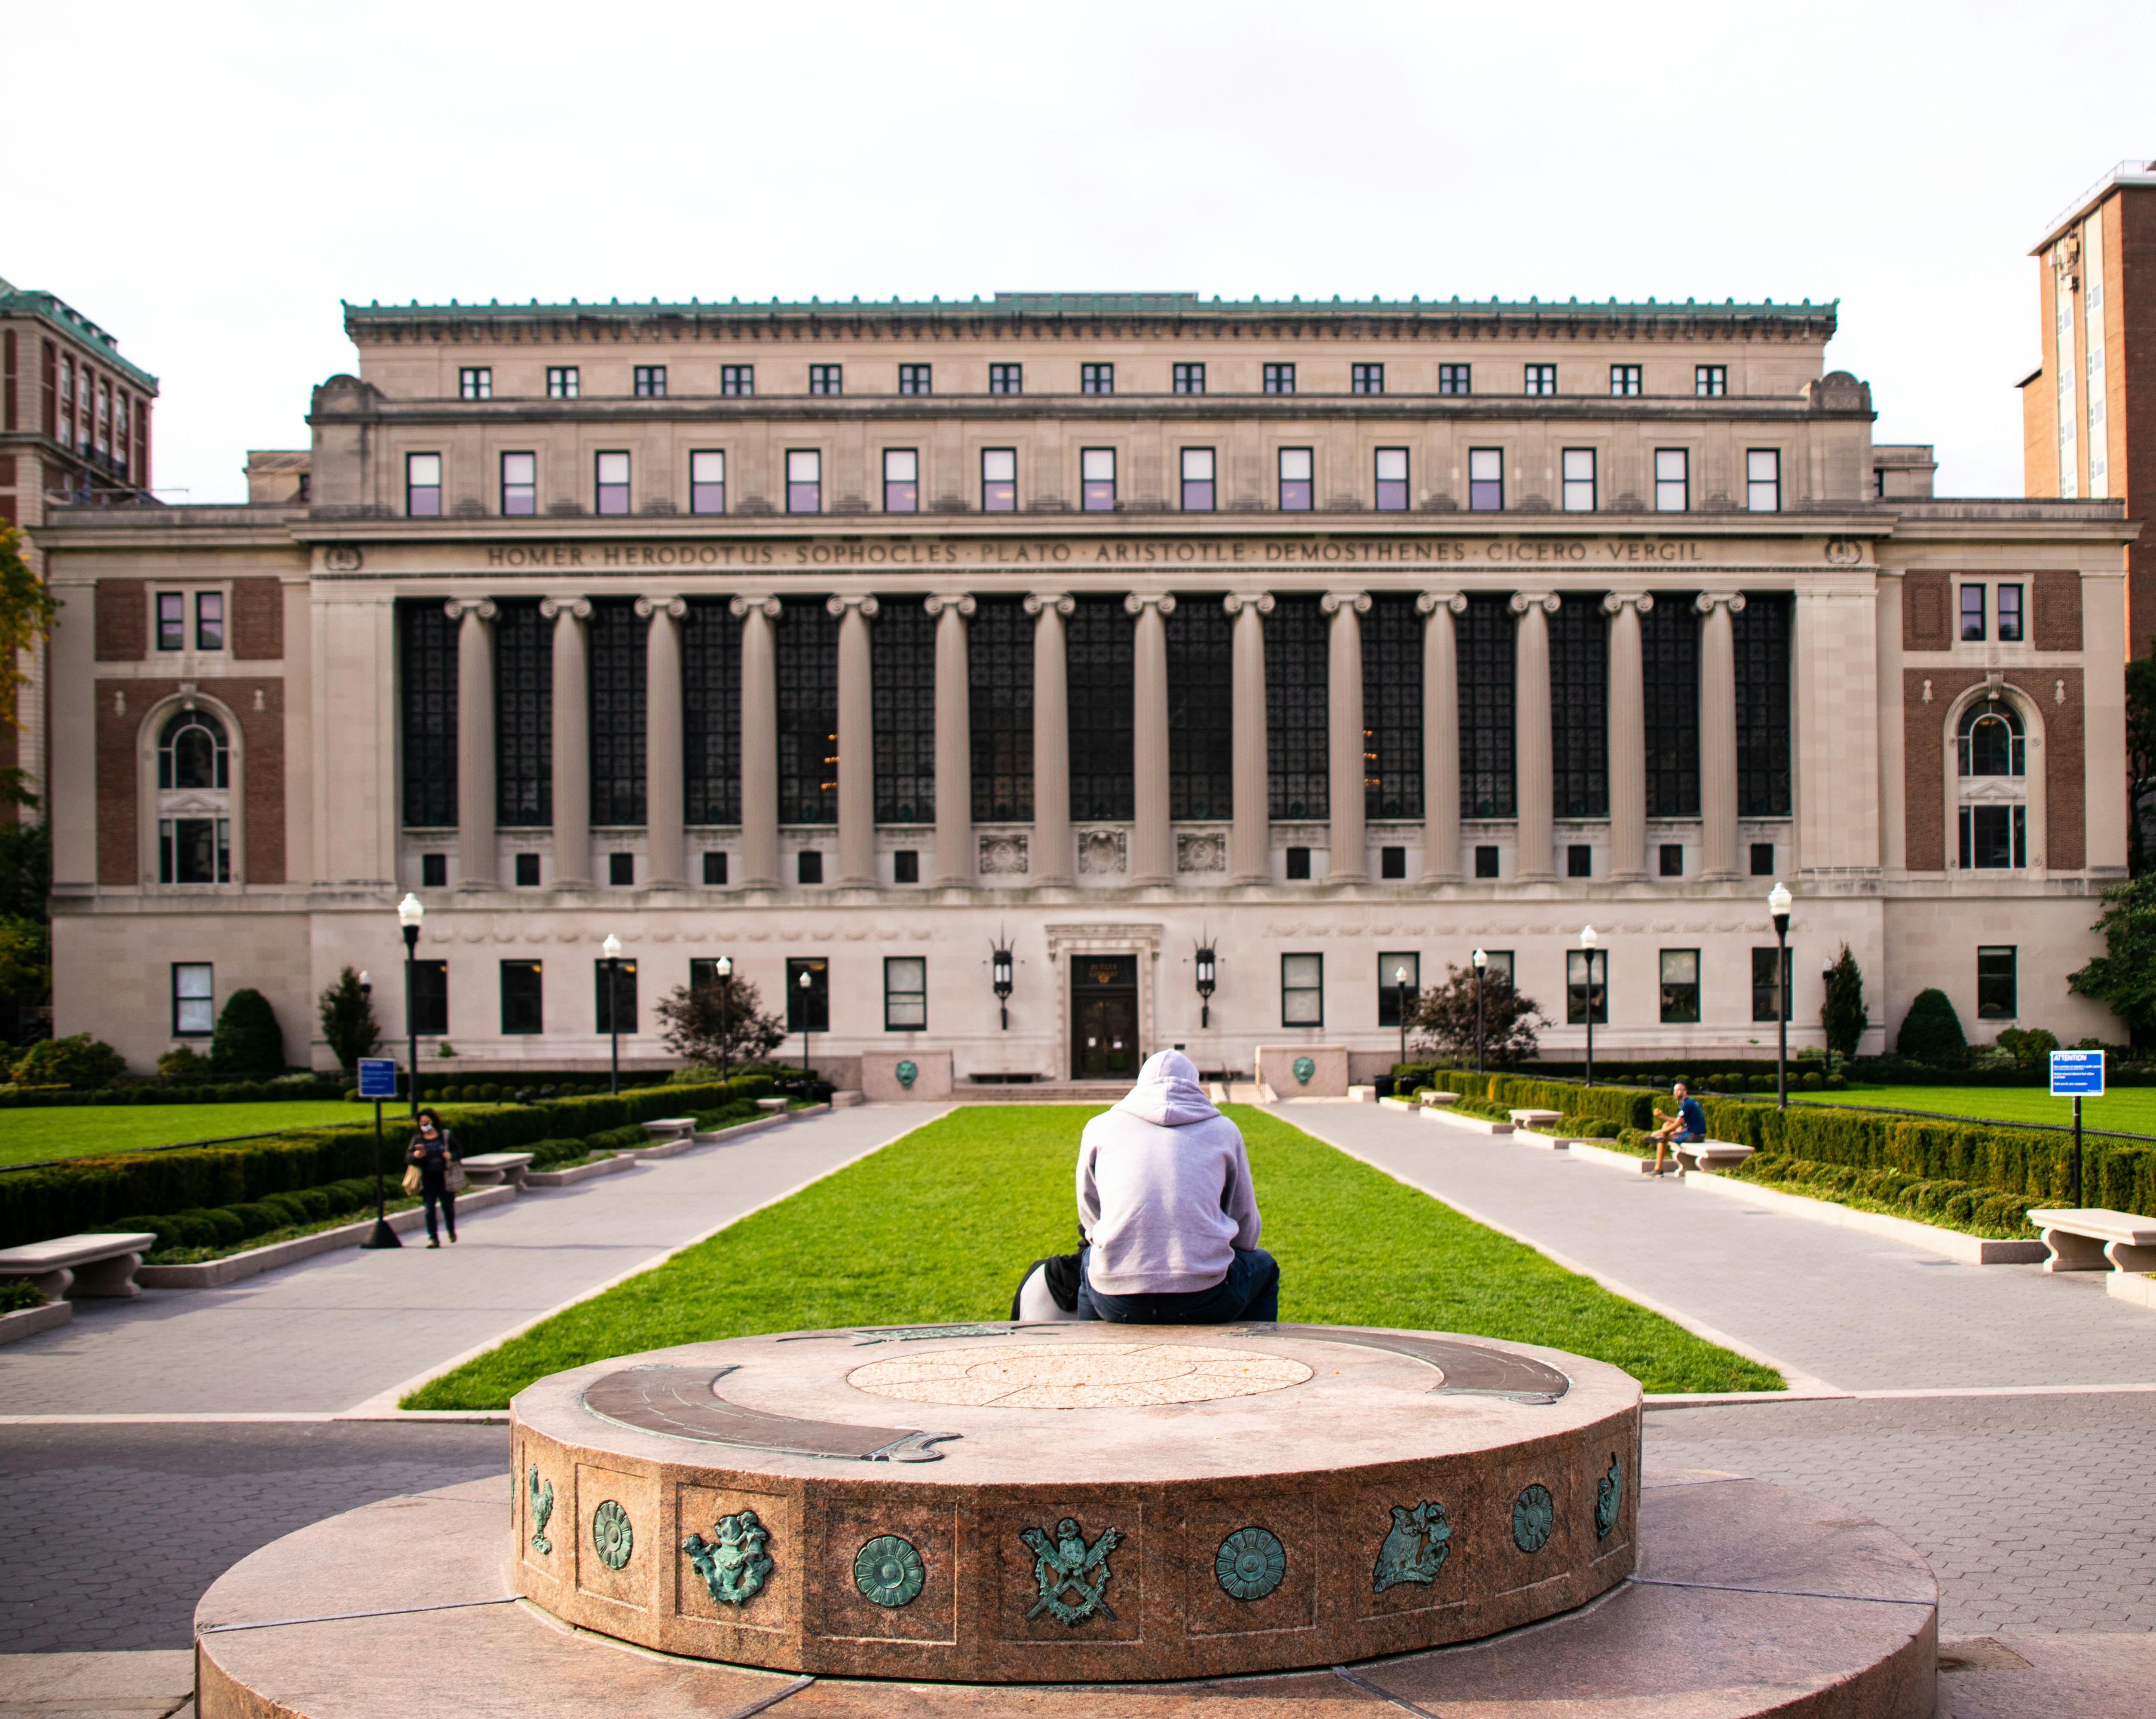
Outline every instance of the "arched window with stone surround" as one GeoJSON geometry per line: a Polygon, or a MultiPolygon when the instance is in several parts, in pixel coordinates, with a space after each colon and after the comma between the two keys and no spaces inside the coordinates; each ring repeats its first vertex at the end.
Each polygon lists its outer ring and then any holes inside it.
{"type": "Polygon", "coordinates": [[[2028,788],[2025,728],[2023,718],[2011,702],[1995,691],[1972,703],[1963,715],[1956,733],[1960,866],[1964,869],[2019,869],[2027,867],[2028,788]]]}
{"type": "Polygon", "coordinates": [[[201,708],[182,707],[165,721],[157,742],[157,805],[159,881],[165,884],[208,885],[233,881],[230,747],[225,726],[216,716],[201,708]]]}

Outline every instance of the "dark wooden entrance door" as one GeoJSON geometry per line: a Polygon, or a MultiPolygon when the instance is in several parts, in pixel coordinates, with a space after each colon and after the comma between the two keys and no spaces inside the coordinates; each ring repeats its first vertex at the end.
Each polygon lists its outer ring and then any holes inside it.
{"type": "Polygon", "coordinates": [[[1137,958],[1133,956],[1073,956],[1071,968],[1072,1068],[1075,1079],[1133,1079],[1142,1061],[1137,1032],[1137,958]]]}

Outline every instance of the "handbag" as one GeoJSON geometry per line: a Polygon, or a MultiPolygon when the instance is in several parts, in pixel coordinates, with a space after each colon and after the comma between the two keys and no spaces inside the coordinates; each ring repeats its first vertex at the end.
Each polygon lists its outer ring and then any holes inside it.
{"type": "Polygon", "coordinates": [[[468,1185],[468,1178],[459,1159],[453,1153],[448,1153],[445,1167],[444,1187],[452,1194],[465,1191],[468,1185]]]}
{"type": "Polygon", "coordinates": [[[401,1183],[406,1195],[417,1196],[422,1190],[422,1172],[417,1164],[408,1165],[401,1183]]]}

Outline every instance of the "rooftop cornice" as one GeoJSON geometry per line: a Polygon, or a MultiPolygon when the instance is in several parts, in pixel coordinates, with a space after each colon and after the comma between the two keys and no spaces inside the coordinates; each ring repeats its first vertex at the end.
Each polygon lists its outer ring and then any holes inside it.
{"type": "Polygon", "coordinates": [[[55,295],[40,290],[16,290],[0,293],[0,317],[24,316],[41,321],[89,353],[94,360],[126,375],[138,388],[155,398],[161,386],[157,377],[120,355],[115,337],[72,309],[55,295]]]}
{"type": "Polygon", "coordinates": [[[332,404],[316,403],[309,424],[587,423],[946,421],[952,419],[1214,422],[1257,418],[1276,421],[1308,419],[1617,422],[1681,420],[1710,422],[1835,418],[1870,421],[1876,415],[1866,406],[1819,404],[1799,396],[1662,397],[1479,395],[1210,394],[1202,395],[897,395],[618,398],[399,400],[379,395],[362,405],[352,393],[341,393],[332,404]]]}
{"type": "Polygon", "coordinates": [[[989,299],[952,301],[811,301],[566,304],[343,305],[346,332],[356,342],[460,343],[480,340],[615,341],[965,336],[1270,337],[1290,332],[1361,339],[1412,336],[1455,338],[1523,334],[1732,338],[1826,341],[1835,330],[1839,300],[1819,304],[1644,302],[1411,300],[1227,300],[1191,294],[998,294],[989,299]]]}

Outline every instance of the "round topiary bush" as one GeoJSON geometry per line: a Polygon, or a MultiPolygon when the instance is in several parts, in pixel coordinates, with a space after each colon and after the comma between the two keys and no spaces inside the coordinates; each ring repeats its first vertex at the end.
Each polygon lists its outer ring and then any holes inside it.
{"type": "Polygon", "coordinates": [[[212,1040],[210,1061],[216,1070],[226,1078],[281,1075],[285,1067],[283,1035],[270,1002],[257,990],[244,988],[232,993],[218,1019],[212,1040]]]}
{"type": "Polygon", "coordinates": [[[1819,1071],[1808,1071],[1801,1076],[1799,1083],[1804,1090],[1815,1091],[1822,1090],[1824,1085],[1824,1077],[1819,1071]]]}
{"type": "Polygon", "coordinates": [[[1897,1037],[1897,1054],[1922,1063],[1950,1063],[1957,1060],[1968,1046],[1965,1036],[1952,1003],[1944,992],[1934,988],[1921,991],[1913,1001],[1897,1037]]]}
{"type": "Polygon", "coordinates": [[[482,1082],[479,1087],[479,1096],[482,1101],[490,1102],[498,1101],[502,1090],[497,1082],[482,1082]]]}

